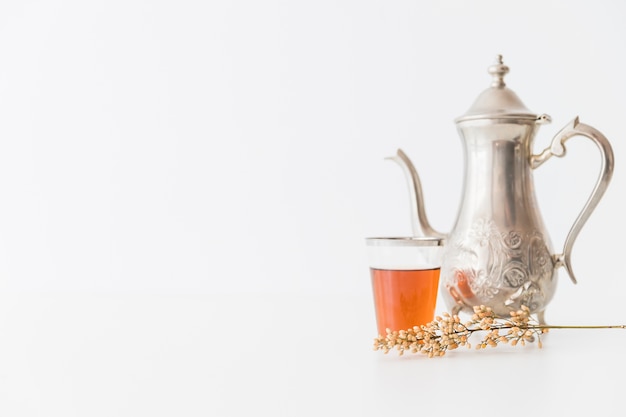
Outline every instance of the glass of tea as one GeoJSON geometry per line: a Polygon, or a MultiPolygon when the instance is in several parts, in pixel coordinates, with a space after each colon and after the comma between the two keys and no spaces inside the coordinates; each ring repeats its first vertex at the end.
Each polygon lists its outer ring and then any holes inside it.
{"type": "Polygon", "coordinates": [[[393,331],[404,330],[431,322],[434,318],[437,299],[443,242],[443,238],[419,237],[372,237],[366,239],[375,307],[377,328],[379,336],[385,336],[387,328],[393,331]]]}

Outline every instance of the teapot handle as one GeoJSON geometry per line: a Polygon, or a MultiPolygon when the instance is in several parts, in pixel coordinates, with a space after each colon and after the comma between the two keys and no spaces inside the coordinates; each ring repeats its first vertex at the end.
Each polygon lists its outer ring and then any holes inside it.
{"type": "Polygon", "coordinates": [[[612,148],[606,137],[593,127],[579,122],[578,116],[556,134],[549,147],[545,149],[538,155],[531,155],[531,169],[539,167],[552,156],[563,157],[566,153],[565,142],[570,138],[576,136],[583,136],[589,138],[598,146],[602,157],[600,174],[593,190],[586,203],[571,228],[566,238],[562,254],[555,255],[555,267],[564,266],[573,282],[577,283],[571,264],[571,253],[574,242],[583,226],[597,205],[607,188],[612,176],[614,167],[614,157],[612,148]]]}

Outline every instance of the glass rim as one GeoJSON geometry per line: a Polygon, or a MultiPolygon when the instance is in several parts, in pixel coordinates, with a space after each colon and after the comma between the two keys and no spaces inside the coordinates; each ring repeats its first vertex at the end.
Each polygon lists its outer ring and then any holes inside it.
{"type": "Polygon", "coordinates": [[[423,246],[444,246],[444,237],[368,237],[365,238],[367,246],[423,246]]]}

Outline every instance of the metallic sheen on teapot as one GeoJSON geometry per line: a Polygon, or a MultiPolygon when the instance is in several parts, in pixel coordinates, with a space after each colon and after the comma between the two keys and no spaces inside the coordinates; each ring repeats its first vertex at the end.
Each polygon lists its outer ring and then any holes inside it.
{"type": "Polygon", "coordinates": [[[533,154],[533,141],[539,125],[550,122],[549,115],[532,113],[505,83],[504,78],[509,69],[498,55],[496,63],[487,70],[493,77],[491,86],[481,93],[467,112],[455,120],[464,148],[464,177],[463,192],[456,221],[451,232],[442,234],[431,227],[426,216],[419,177],[411,161],[400,148],[395,155],[388,158],[398,163],[405,173],[411,194],[413,235],[443,237],[445,241],[440,280],[441,295],[449,310],[455,313],[464,312],[471,313],[474,305],[489,305],[497,315],[504,316],[524,305],[543,322],[546,307],[553,297],[556,287],[558,269],[563,266],[574,284],[576,280],[571,263],[572,246],[580,231],[606,190],[614,170],[614,157],[611,145],[604,135],[594,128],[579,122],[577,117],[556,134],[549,147],[537,154],[533,154]],[[562,253],[555,253],[537,205],[533,183],[533,171],[554,156],[561,157],[566,154],[565,142],[575,136],[588,138],[596,144],[601,154],[600,174],[589,197],[566,237],[562,253]]]}

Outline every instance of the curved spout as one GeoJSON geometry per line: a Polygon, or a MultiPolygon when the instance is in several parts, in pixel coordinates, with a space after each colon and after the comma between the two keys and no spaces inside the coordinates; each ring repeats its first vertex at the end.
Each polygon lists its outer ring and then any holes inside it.
{"type": "Polygon", "coordinates": [[[394,161],[400,165],[405,175],[409,189],[411,209],[411,222],[413,235],[417,237],[423,236],[432,237],[445,237],[446,235],[435,230],[429,224],[424,207],[423,196],[420,179],[414,166],[406,154],[400,149],[398,149],[396,155],[385,158],[386,159],[394,161]]]}

